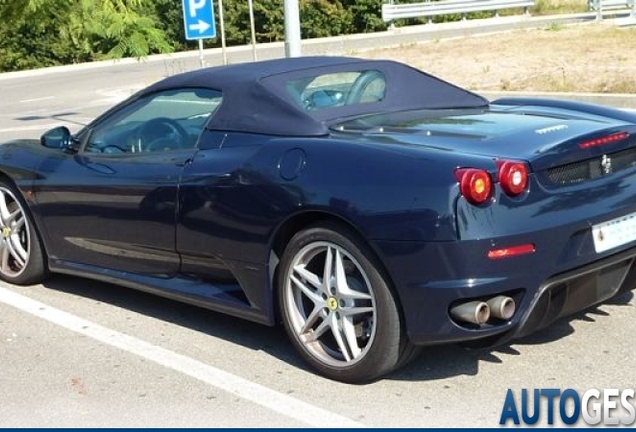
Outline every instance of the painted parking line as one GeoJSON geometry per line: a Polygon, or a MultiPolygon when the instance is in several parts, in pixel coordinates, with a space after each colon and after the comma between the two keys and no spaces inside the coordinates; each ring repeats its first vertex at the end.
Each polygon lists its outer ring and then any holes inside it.
{"type": "Polygon", "coordinates": [[[75,126],[77,125],[71,122],[59,121],[54,123],[36,124],[31,125],[27,126],[18,126],[14,127],[0,128],[0,133],[7,133],[27,131],[33,131],[44,130],[59,126],[67,125],[68,126],[75,126]]]}
{"type": "Polygon", "coordinates": [[[105,327],[55,308],[12,291],[0,284],[0,302],[11,306],[64,328],[146,359],[201,381],[232,394],[313,427],[363,427],[365,426],[350,419],[307,403],[188,357],[105,327]]]}
{"type": "Polygon", "coordinates": [[[54,99],[56,97],[54,96],[45,96],[47,97],[42,97],[30,99],[20,100],[19,103],[27,103],[40,102],[54,99]]]}

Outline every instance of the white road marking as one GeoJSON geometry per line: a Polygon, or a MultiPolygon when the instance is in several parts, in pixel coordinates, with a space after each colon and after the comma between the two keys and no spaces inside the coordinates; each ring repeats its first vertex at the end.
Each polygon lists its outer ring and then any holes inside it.
{"type": "Polygon", "coordinates": [[[122,333],[112,330],[17,293],[0,285],[0,302],[4,303],[35,316],[72,331],[154,362],[163,366],[182,373],[191,377],[313,427],[365,427],[361,423],[312,405],[196,360],[122,333]]]}
{"type": "Polygon", "coordinates": [[[35,98],[31,99],[27,99],[19,101],[21,103],[26,103],[37,102],[54,99],[56,97],[52,96],[47,96],[45,97],[35,98]]]}
{"type": "Polygon", "coordinates": [[[98,89],[94,92],[100,96],[105,97],[104,101],[109,101],[118,102],[124,100],[140,90],[145,88],[150,84],[142,83],[137,83],[129,85],[111,88],[98,89]]]}
{"type": "Polygon", "coordinates": [[[41,124],[35,124],[27,126],[23,126],[4,128],[0,128],[0,133],[4,133],[25,131],[29,131],[46,130],[58,126],[64,126],[64,125],[76,127],[77,126],[75,123],[62,121],[59,121],[55,123],[41,124]]]}

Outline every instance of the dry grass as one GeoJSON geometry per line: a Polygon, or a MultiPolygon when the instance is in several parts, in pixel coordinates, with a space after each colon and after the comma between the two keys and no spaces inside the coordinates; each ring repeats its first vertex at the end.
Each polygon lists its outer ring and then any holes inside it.
{"type": "Polygon", "coordinates": [[[587,0],[536,0],[535,5],[532,9],[532,15],[548,15],[568,13],[575,13],[586,12],[588,9],[588,4],[587,0]]]}
{"type": "Polygon", "coordinates": [[[379,49],[364,53],[364,57],[381,58],[391,58],[405,62],[466,88],[477,90],[486,90],[572,92],[636,93],[636,28],[620,28],[607,20],[601,23],[582,24],[571,26],[553,25],[547,28],[532,30],[519,30],[501,34],[469,37],[431,42],[401,48],[379,49]]]}

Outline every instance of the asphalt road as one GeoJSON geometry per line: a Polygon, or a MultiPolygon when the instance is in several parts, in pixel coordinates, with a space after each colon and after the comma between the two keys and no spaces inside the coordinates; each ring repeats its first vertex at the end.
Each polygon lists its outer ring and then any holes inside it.
{"type": "MultiPolygon", "coordinates": [[[[239,427],[244,426],[497,427],[508,387],[518,396],[522,388],[574,388],[581,394],[590,388],[636,388],[633,330],[636,302],[631,293],[566,320],[528,338],[494,350],[477,350],[454,346],[429,348],[409,367],[372,384],[360,386],[340,384],[314,375],[300,362],[280,328],[270,328],[111,285],[58,275],[42,285],[25,288],[0,283],[0,427],[239,427]]],[[[0,75],[0,139],[38,136],[42,131],[61,123],[77,129],[98,113],[140,88],[177,71],[196,67],[196,56],[94,67],[64,68],[56,72],[0,75]]],[[[218,51],[209,55],[208,63],[222,62],[218,51]]],[[[542,400],[541,422],[545,425],[547,402],[542,400]]],[[[251,57],[251,51],[245,48],[231,55],[251,57]]]]}
{"type": "MultiPolygon", "coordinates": [[[[572,388],[582,394],[589,388],[636,388],[633,325],[636,304],[631,294],[557,324],[549,330],[495,350],[476,350],[453,346],[428,348],[411,366],[370,385],[356,386],[329,381],[311,373],[300,362],[281,331],[111,285],[59,276],[40,286],[22,288],[0,284],[0,427],[163,427],[338,426],[403,427],[497,427],[508,387],[518,396],[522,388],[572,388]]],[[[542,420],[545,425],[547,403],[542,401],[542,420]]]]}

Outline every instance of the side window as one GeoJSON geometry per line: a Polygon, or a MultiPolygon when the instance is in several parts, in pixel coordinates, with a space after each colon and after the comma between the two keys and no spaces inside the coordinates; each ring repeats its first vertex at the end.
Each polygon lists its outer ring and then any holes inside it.
{"type": "Polygon", "coordinates": [[[288,92],[304,109],[308,111],[348,105],[378,102],[384,100],[386,89],[386,81],[384,75],[378,70],[364,70],[333,73],[295,79],[287,82],[285,86],[288,92]]]}
{"type": "Polygon", "coordinates": [[[195,147],[208,119],[220,105],[222,97],[220,92],[208,89],[179,89],[156,93],[135,101],[115,112],[99,123],[92,131],[84,151],[98,153],[117,154],[140,153],[186,149],[195,147]]]}

